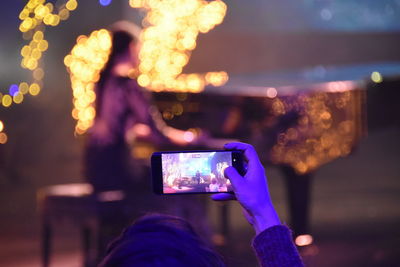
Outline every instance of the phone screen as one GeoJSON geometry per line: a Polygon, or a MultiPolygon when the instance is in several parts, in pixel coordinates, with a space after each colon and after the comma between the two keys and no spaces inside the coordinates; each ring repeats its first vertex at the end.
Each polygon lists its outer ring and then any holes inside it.
{"type": "Polygon", "coordinates": [[[208,152],[187,152],[165,153],[161,154],[161,160],[163,187],[162,188],[164,194],[195,193],[210,192],[208,193],[223,192],[228,192],[232,191],[230,181],[224,177],[224,172],[225,168],[232,165],[232,151],[210,151],[208,152]]]}

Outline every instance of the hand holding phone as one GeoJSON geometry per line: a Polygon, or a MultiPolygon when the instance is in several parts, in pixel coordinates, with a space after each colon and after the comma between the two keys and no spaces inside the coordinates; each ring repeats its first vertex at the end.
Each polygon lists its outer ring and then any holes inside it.
{"type": "Polygon", "coordinates": [[[225,178],[224,172],[227,167],[233,167],[243,174],[243,157],[241,151],[210,150],[208,151],[190,151],[158,152],[152,154],[151,161],[154,192],[158,194],[183,194],[206,193],[232,192],[232,186],[229,180],[225,178]]]}
{"type": "Polygon", "coordinates": [[[234,195],[221,193],[222,194],[213,195],[212,199],[217,201],[237,199],[240,203],[244,210],[244,214],[249,223],[253,225],[254,229],[258,233],[269,227],[280,224],[279,218],[273,206],[268,189],[267,179],[264,168],[262,165],[254,148],[249,144],[235,142],[226,144],[224,147],[229,150],[238,150],[244,152],[244,161],[247,165],[245,174],[240,173],[234,168],[229,167],[225,169],[225,174],[231,182],[234,193],[234,195]]]}

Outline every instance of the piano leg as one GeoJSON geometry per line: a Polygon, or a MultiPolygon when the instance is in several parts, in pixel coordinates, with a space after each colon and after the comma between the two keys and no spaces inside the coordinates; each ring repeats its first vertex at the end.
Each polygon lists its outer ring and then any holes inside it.
{"type": "Polygon", "coordinates": [[[290,221],[291,227],[294,232],[294,236],[296,237],[300,235],[310,234],[309,223],[309,212],[311,188],[313,173],[309,173],[300,175],[295,172],[293,168],[286,166],[282,166],[282,170],[284,175],[287,188],[287,194],[289,206],[290,221]]]}

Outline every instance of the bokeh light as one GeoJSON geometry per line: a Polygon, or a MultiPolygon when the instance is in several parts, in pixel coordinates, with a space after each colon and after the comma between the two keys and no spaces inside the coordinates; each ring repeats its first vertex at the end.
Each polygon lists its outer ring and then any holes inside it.
{"type": "MultiPolygon", "coordinates": [[[[196,40],[199,33],[206,33],[222,22],[225,15],[227,7],[222,1],[178,0],[130,0],[130,6],[134,8],[143,8],[147,13],[142,23],[144,28],[140,36],[141,48],[139,55],[140,62],[138,68],[132,71],[131,79],[137,79],[139,85],[154,91],[192,92],[196,93],[202,91],[206,85],[220,86],[226,83],[229,75],[224,71],[201,74],[194,73],[190,74],[182,74],[182,69],[189,61],[191,52],[196,46],[196,40]]],[[[89,36],[82,35],[77,38],[77,43],[68,55],[64,58],[64,62],[70,74],[71,84],[73,91],[73,101],[74,107],[71,114],[76,121],[75,134],[83,134],[92,126],[95,115],[94,103],[96,96],[94,90],[95,84],[98,80],[101,71],[108,59],[111,48],[111,36],[109,32],[104,29],[92,32],[89,36]]],[[[163,111],[162,115],[164,119],[169,120],[176,116],[181,115],[184,111],[182,104],[176,104],[171,109],[163,111]]],[[[184,137],[190,139],[193,133],[189,132],[184,137]]],[[[103,5],[112,1],[98,1],[103,5]]],[[[24,54],[33,53],[27,48],[24,54]]]]}
{"type": "Polygon", "coordinates": [[[272,147],[271,154],[272,163],[281,164],[292,166],[298,174],[302,174],[314,171],[320,166],[337,158],[347,156],[351,151],[352,146],[360,137],[364,135],[364,130],[361,119],[363,102],[365,92],[352,89],[355,89],[355,84],[349,81],[327,82],[324,87],[317,91],[273,98],[272,103],[266,102],[271,107],[272,115],[278,117],[293,114],[299,114],[299,117],[292,126],[277,134],[277,143],[272,147]]]}
{"type": "Polygon", "coordinates": [[[111,4],[112,0],[99,0],[100,5],[105,6],[107,6],[111,4]]]}
{"type": "MultiPolygon", "coordinates": [[[[24,99],[24,95],[28,93],[34,96],[40,93],[42,87],[44,75],[44,70],[42,66],[42,61],[43,53],[48,49],[49,45],[44,33],[46,26],[55,26],[59,25],[60,21],[68,19],[71,11],[76,9],[78,4],[76,0],[71,0],[63,1],[65,4],[54,4],[45,0],[29,0],[21,11],[18,16],[21,21],[18,30],[22,33],[23,37],[28,43],[22,47],[20,53],[22,57],[20,64],[22,68],[26,69],[32,72],[32,82],[20,82],[19,85],[15,84],[10,85],[8,93],[0,94],[0,104],[4,107],[10,107],[13,103],[18,104],[22,103],[24,99]]],[[[3,145],[7,140],[7,135],[3,132],[0,142],[3,145]]]]}
{"type": "Polygon", "coordinates": [[[270,87],[266,89],[266,94],[268,98],[274,98],[276,97],[278,93],[276,89],[277,88],[270,87]]]}
{"type": "Polygon", "coordinates": [[[375,71],[373,72],[372,72],[371,76],[371,80],[376,83],[379,83],[383,81],[382,75],[379,72],[375,71]]]}
{"type": "Polygon", "coordinates": [[[225,16],[227,8],[226,4],[219,0],[213,1],[191,0],[130,0],[129,3],[132,8],[142,8],[147,11],[146,15],[142,23],[144,27],[141,36],[142,45],[139,56],[140,57],[138,84],[156,92],[163,91],[186,92],[198,93],[202,91],[206,85],[220,86],[226,83],[228,79],[228,75],[225,71],[215,72],[210,72],[203,74],[196,73],[190,74],[182,74],[182,69],[189,61],[191,53],[197,45],[196,40],[199,33],[206,33],[222,22],[225,16]]]}
{"type": "Polygon", "coordinates": [[[12,84],[9,88],[9,94],[12,96],[16,96],[14,95],[18,94],[18,86],[16,84],[12,84]]]}
{"type": "Polygon", "coordinates": [[[0,144],[5,144],[7,142],[8,138],[7,134],[3,132],[0,132],[0,144]]]}
{"type": "Polygon", "coordinates": [[[295,238],[295,244],[298,246],[304,246],[311,245],[313,242],[313,238],[312,236],[308,234],[303,234],[305,235],[300,235],[295,238]]]}
{"type": "Polygon", "coordinates": [[[108,60],[111,49],[111,35],[106,29],[103,29],[92,32],[89,36],[82,35],[77,38],[77,43],[68,55],[64,58],[64,62],[70,74],[71,84],[73,92],[73,101],[74,107],[72,113],[73,118],[78,121],[75,127],[75,133],[82,134],[88,130],[92,125],[96,114],[95,113],[94,104],[96,97],[94,90],[95,84],[99,78],[100,72],[103,68],[108,60]]]}

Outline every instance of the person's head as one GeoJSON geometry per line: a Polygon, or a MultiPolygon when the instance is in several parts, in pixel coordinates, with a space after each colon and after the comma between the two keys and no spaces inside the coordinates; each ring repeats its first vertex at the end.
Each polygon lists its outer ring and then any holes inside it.
{"type": "Polygon", "coordinates": [[[120,21],[113,24],[109,29],[112,36],[112,48],[107,65],[110,66],[114,66],[120,64],[129,64],[132,68],[137,66],[138,62],[138,54],[139,44],[140,28],[136,25],[130,22],[126,21],[120,21]]]}
{"type": "Polygon", "coordinates": [[[156,214],[151,214],[143,217],[136,221],[133,225],[129,227],[115,240],[110,244],[106,256],[99,266],[104,267],[108,266],[125,267],[131,267],[135,266],[146,267],[166,266],[183,267],[189,266],[193,267],[200,266],[205,267],[210,266],[214,267],[225,266],[221,256],[207,245],[195,232],[190,224],[181,218],[168,215],[156,214]]]}
{"type": "Polygon", "coordinates": [[[96,86],[96,114],[99,114],[102,108],[103,96],[106,82],[108,81],[110,77],[116,77],[127,76],[129,75],[129,71],[136,67],[139,63],[138,56],[140,44],[139,42],[139,38],[141,30],[137,25],[127,21],[119,21],[110,26],[109,30],[112,40],[112,45],[108,60],[100,74],[100,78],[96,86]]]}

